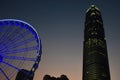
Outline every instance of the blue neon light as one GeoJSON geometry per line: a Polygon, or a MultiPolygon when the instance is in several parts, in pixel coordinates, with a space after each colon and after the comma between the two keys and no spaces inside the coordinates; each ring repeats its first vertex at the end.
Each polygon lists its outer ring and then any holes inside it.
{"type": "Polygon", "coordinates": [[[19,26],[19,22],[15,22],[15,25],[18,26],[19,26]]]}
{"type": "Polygon", "coordinates": [[[31,61],[35,61],[37,59],[33,58],[22,57],[12,56],[4,56],[4,55],[2,56],[6,59],[13,60],[18,60],[31,61]]]}
{"type": "Polygon", "coordinates": [[[12,26],[14,25],[14,21],[9,21],[11,27],[12,26]]]}
{"type": "Polygon", "coordinates": [[[2,24],[4,23],[0,22],[0,26],[4,25],[2,24]]]}
{"type": "Polygon", "coordinates": [[[34,69],[34,71],[38,68],[38,64],[40,60],[41,52],[41,45],[40,45],[41,43],[38,35],[36,30],[33,27],[33,26],[23,21],[14,19],[2,19],[4,20],[0,20],[0,72],[5,78],[5,80],[10,80],[12,76],[10,76],[15,74],[17,73],[13,71],[12,73],[7,72],[7,73],[6,75],[6,71],[9,66],[9,69],[15,70],[19,71],[20,70],[20,66],[24,61],[28,62],[32,62],[33,66],[31,66],[32,68],[30,69],[34,69]],[[35,54],[36,53],[38,54],[35,54]],[[20,63],[17,63],[18,62],[20,63]]]}
{"type": "Polygon", "coordinates": [[[0,64],[3,60],[3,58],[0,54],[0,64]]]}
{"type": "Polygon", "coordinates": [[[8,21],[4,21],[4,25],[7,26],[8,25],[8,21]]]}
{"type": "Polygon", "coordinates": [[[24,23],[20,22],[20,27],[24,27],[24,23]]]}
{"type": "MultiPolygon", "coordinates": [[[[3,21],[4,23],[5,21],[4,25],[7,25],[9,22],[11,26],[12,25],[16,24],[16,26],[20,25],[20,27],[25,27],[25,25],[28,25],[28,29],[30,30],[32,34],[37,35],[38,40],[39,40],[39,37],[36,30],[29,24],[26,22],[20,20],[12,19],[2,19],[4,20],[0,20],[0,25],[3,25],[3,21]],[[6,20],[8,22],[5,22],[6,20]],[[14,23],[17,22],[19,23],[14,23]]],[[[41,41],[37,41],[38,44],[40,44],[40,42],[41,41]]],[[[40,45],[39,48],[40,50],[40,45]]],[[[35,38],[36,38],[36,37],[35,36],[35,38]]]]}
{"type": "Polygon", "coordinates": [[[33,46],[33,47],[24,48],[12,50],[8,50],[3,52],[3,53],[8,54],[14,54],[24,52],[28,52],[33,50],[37,50],[39,48],[37,46],[33,46]]]}
{"type": "Polygon", "coordinates": [[[29,26],[25,24],[25,29],[26,27],[27,31],[29,26]]]}

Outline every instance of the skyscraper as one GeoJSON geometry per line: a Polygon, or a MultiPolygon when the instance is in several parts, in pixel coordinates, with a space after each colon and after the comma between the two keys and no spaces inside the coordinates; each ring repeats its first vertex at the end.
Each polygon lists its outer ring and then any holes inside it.
{"type": "Polygon", "coordinates": [[[84,39],[83,56],[83,80],[110,80],[110,76],[109,65],[108,61],[107,48],[106,43],[104,30],[103,25],[103,23],[100,10],[94,5],[91,5],[86,12],[85,26],[84,33],[84,39]]]}

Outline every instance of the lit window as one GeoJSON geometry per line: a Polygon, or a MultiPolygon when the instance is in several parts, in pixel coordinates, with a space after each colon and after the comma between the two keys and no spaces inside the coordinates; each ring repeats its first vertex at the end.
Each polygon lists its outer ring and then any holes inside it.
{"type": "Polygon", "coordinates": [[[88,53],[90,55],[96,53],[96,51],[94,50],[88,53]]]}
{"type": "Polygon", "coordinates": [[[95,14],[93,11],[90,16],[96,15],[95,14]]]}
{"type": "Polygon", "coordinates": [[[97,35],[97,32],[95,31],[91,33],[91,35],[95,35],[93,34],[97,35]]]}
{"type": "Polygon", "coordinates": [[[92,40],[90,38],[87,40],[92,40]]]}
{"type": "Polygon", "coordinates": [[[87,71],[86,73],[88,74],[90,72],[87,71]]]}
{"type": "Polygon", "coordinates": [[[104,48],[105,48],[105,44],[102,40],[98,40],[98,45],[104,48]]]}
{"type": "Polygon", "coordinates": [[[92,31],[91,35],[95,34],[93,33],[92,31]]]}
{"type": "Polygon", "coordinates": [[[101,24],[103,23],[99,20],[95,20],[99,23],[101,24]]]}
{"type": "Polygon", "coordinates": [[[95,31],[98,29],[94,28],[95,31]]]}
{"type": "Polygon", "coordinates": [[[87,43],[85,43],[88,48],[90,48],[91,43],[91,39],[89,37],[88,41],[85,42],[87,43]]]}
{"type": "Polygon", "coordinates": [[[100,76],[106,77],[108,76],[104,73],[100,76]]]}
{"type": "Polygon", "coordinates": [[[100,13],[96,11],[95,13],[98,15],[100,15],[100,13]]]}
{"type": "Polygon", "coordinates": [[[105,54],[100,52],[99,53],[99,54],[105,56],[105,54]]]}

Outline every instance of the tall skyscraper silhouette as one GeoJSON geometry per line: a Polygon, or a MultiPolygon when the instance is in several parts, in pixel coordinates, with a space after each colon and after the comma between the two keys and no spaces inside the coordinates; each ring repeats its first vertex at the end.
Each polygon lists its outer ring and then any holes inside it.
{"type": "Polygon", "coordinates": [[[104,30],[103,26],[103,22],[101,17],[101,13],[99,9],[94,5],[91,5],[86,12],[85,26],[84,33],[84,39],[83,56],[83,80],[110,80],[110,76],[109,65],[108,61],[107,48],[106,43],[104,30]]]}

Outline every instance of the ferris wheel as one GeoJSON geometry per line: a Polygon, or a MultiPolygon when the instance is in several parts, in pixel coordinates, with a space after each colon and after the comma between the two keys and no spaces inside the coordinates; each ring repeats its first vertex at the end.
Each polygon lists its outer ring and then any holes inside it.
{"type": "Polygon", "coordinates": [[[41,57],[42,50],[41,41],[38,35],[36,30],[29,24],[23,21],[14,19],[2,19],[4,20],[0,20],[0,80],[33,80],[34,74],[34,73],[38,67],[41,57]]]}

